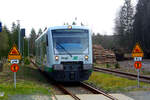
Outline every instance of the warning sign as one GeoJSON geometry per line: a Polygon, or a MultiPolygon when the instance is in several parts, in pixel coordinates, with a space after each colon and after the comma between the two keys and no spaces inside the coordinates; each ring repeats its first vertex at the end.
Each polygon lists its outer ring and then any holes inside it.
{"type": "Polygon", "coordinates": [[[144,54],[139,44],[140,43],[136,43],[135,47],[133,49],[132,53],[132,57],[143,57],[144,55],[144,54]]]}
{"type": "Polygon", "coordinates": [[[19,66],[16,64],[12,64],[11,67],[11,71],[13,72],[17,72],[19,70],[19,66]]]}
{"type": "Polygon", "coordinates": [[[139,69],[143,66],[142,65],[141,61],[137,61],[134,63],[134,67],[137,69],[139,69]]]}
{"type": "Polygon", "coordinates": [[[10,51],[8,55],[8,58],[9,60],[14,59],[19,59],[20,60],[21,59],[21,55],[18,49],[17,50],[17,46],[14,44],[10,51]]]}

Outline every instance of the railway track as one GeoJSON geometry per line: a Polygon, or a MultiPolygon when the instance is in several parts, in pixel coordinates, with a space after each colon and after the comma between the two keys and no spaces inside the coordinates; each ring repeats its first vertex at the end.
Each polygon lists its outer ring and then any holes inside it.
{"type": "MultiPolygon", "coordinates": [[[[131,79],[135,79],[136,80],[137,79],[137,75],[135,74],[125,72],[117,71],[110,69],[106,68],[102,68],[94,67],[94,71],[101,72],[109,73],[121,76],[121,77],[125,77],[131,79]]],[[[138,76],[140,77],[140,81],[150,83],[150,77],[142,75],[138,76]]]]}
{"type": "MultiPolygon", "coordinates": [[[[108,94],[101,90],[93,88],[93,87],[85,83],[81,82],[80,81],[80,85],[79,83],[80,87],[84,88],[89,91],[90,91],[94,94],[101,94],[105,96],[111,100],[117,100],[119,99],[115,98],[112,96],[108,94]]],[[[55,85],[60,89],[66,94],[71,96],[76,100],[81,100],[78,96],[67,89],[66,86],[59,84],[55,85]]]]}
{"type": "Polygon", "coordinates": [[[80,84],[82,84],[80,85],[91,91],[92,93],[97,94],[101,94],[107,97],[112,100],[118,100],[118,99],[110,95],[102,90],[96,89],[93,87],[85,83],[81,82],[80,84]]]}
{"type": "MultiPolygon", "coordinates": [[[[77,93],[74,93],[68,89],[67,90],[68,87],[63,84],[53,81],[50,81],[48,77],[46,77],[48,76],[44,74],[44,75],[47,79],[48,82],[52,85],[53,85],[57,88],[63,93],[67,95],[69,95],[75,99],[76,100],[82,100],[75,94],[77,93]]],[[[110,99],[111,100],[118,100],[118,99],[101,90],[95,88],[85,83],[81,82],[78,84],[78,87],[83,88],[88,91],[89,91],[93,94],[101,94],[110,99]]],[[[31,59],[32,64],[37,67],[39,65],[36,65],[31,59]]],[[[55,95],[55,100],[57,100],[56,96],[55,95]]]]}

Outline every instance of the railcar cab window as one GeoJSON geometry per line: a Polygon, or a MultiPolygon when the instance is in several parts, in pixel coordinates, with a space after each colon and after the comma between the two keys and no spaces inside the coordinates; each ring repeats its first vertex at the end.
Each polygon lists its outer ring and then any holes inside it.
{"type": "Polygon", "coordinates": [[[85,29],[59,29],[55,30],[52,30],[53,41],[54,51],[55,54],[67,54],[65,53],[74,54],[88,54],[89,50],[89,31],[85,29]]]}

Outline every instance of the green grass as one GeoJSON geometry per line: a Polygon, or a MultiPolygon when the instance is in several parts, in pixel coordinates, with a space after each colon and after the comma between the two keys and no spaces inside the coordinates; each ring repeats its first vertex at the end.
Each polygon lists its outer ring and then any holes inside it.
{"type": "Polygon", "coordinates": [[[141,82],[140,83],[140,88],[137,88],[137,81],[135,80],[130,80],[126,78],[123,78],[115,76],[110,74],[106,74],[98,72],[93,72],[88,81],[85,82],[91,83],[96,86],[105,90],[105,91],[112,92],[124,92],[138,90],[149,90],[150,88],[150,84],[145,83],[141,82]]]}
{"type": "Polygon", "coordinates": [[[17,79],[16,90],[14,87],[14,82],[13,77],[14,73],[10,71],[10,64],[6,64],[5,63],[3,72],[0,72],[0,92],[5,92],[5,93],[4,97],[0,97],[0,100],[7,100],[9,96],[10,95],[27,94],[40,94],[51,95],[49,91],[49,89],[51,89],[50,85],[49,85],[44,76],[42,76],[40,72],[39,72],[37,68],[36,68],[31,65],[26,66],[20,65],[19,66],[20,68],[18,72],[16,73],[17,79]]]}

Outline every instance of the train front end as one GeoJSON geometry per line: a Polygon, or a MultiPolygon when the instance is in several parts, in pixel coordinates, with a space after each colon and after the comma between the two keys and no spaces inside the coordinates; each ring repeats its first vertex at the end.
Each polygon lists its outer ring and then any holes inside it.
{"type": "Polygon", "coordinates": [[[55,80],[58,81],[68,82],[83,81],[88,79],[92,72],[92,44],[91,33],[89,29],[84,27],[70,26],[66,26],[66,27],[54,29],[51,30],[52,44],[53,44],[52,49],[53,47],[53,59],[52,68],[53,70],[52,75],[55,80]]]}

